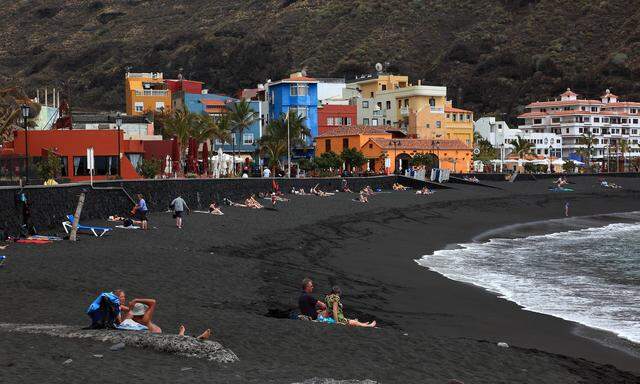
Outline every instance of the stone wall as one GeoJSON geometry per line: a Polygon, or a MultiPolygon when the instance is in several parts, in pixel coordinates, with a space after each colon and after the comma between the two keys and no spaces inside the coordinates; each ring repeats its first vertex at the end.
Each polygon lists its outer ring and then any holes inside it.
{"type": "MultiPolygon", "coordinates": [[[[74,184],[51,186],[28,186],[23,189],[31,206],[33,224],[39,229],[52,228],[62,229],[61,222],[65,220],[65,215],[74,213],[81,192],[86,191],[85,204],[82,213],[82,219],[104,219],[113,214],[124,215],[132,209],[134,203],[130,198],[134,198],[137,193],[143,194],[151,211],[163,211],[168,209],[170,202],[179,195],[184,198],[192,209],[206,210],[212,200],[221,202],[224,197],[239,202],[253,193],[268,192],[272,190],[272,180],[276,180],[283,192],[289,192],[292,186],[307,190],[319,183],[324,191],[334,191],[341,187],[342,178],[274,179],[250,178],[248,179],[179,179],[95,182],[94,187],[84,184],[74,184]]],[[[8,229],[11,234],[15,233],[22,220],[21,205],[16,203],[16,197],[21,189],[17,187],[0,187],[0,227],[8,229]]],[[[347,178],[350,189],[356,191],[368,185],[374,188],[390,189],[396,180],[396,176],[362,177],[347,178]]]]}

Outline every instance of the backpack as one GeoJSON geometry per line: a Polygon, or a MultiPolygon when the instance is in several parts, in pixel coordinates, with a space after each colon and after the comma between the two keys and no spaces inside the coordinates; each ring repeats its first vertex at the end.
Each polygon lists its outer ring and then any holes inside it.
{"type": "Polygon", "coordinates": [[[118,296],[111,292],[103,292],[93,301],[87,309],[86,313],[91,318],[92,322],[90,329],[116,329],[116,320],[120,312],[120,304],[118,296]]]}

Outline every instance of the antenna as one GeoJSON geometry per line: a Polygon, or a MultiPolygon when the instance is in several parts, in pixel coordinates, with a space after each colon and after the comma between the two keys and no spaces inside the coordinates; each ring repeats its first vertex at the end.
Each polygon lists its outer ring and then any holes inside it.
{"type": "Polygon", "coordinates": [[[308,76],[307,75],[307,71],[306,69],[302,69],[301,71],[301,75],[304,77],[308,76]]]}
{"type": "Polygon", "coordinates": [[[375,70],[379,73],[381,73],[383,70],[383,65],[379,62],[375,64],[375,70]]]}

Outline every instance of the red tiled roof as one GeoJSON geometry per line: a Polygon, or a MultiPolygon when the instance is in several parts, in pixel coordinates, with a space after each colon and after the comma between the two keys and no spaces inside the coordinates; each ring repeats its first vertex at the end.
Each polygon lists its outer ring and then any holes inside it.
{"type": "Polygon", "coordinates": [[[600,100],[595,100],[579,99],[577,100],[568,100],[562,101],[556,100],[552,101],[536,102],[531,103],[526,106],[527,108],[538,107],[556,106],[579,105],[604,105],[600,100]]]}
{"type": "Polygon", "coordinates": [[[640,102],[614,102],[612,103],[608,103],[604,105],[607,107],[640,107],[640,102]]]}
{"type": "Polygon", "coordinates": [[[387,131],[396,131],[399,129],[397,127],[389,126],[372,126],[359,125],[355,126],[342,126],[330,127],[324,132],[318,135],[318,137],[352,136],[363,135],[383,134],[388,133],[387,131]]]}
{"type": "Polygon", "coordinates": [[[573,92],[572,92],[570,88],[567,88],[567,90],[559,96],[564,97],[578,96],[577,95],[577,94],[573,92]]]}
{"type": "Polygon", "coordinates": [[[225,106],[226,104],[225,102],[221,100],[217,100],[201,99],[200,102],[206,106],[225,106]]]}
{"type": "Polygon", "coordinates": [[[470,150],[471,148],[459,140],[441,140],[419,139],[393,139],[371,138],[370,140],[382,148],[394,148],[393,142],[399,142],[398,149],[405,150],[430,150],[434,149],[445,150],[470,150]]]}
{"type": "MultiPolygon", "coordinates": [[[[519,118],[543,117],[548,116],[562,116],[585,115],[605,115],[628,116],[640,116],[636,114],[630,114],[625,112],[605,109],[598,112],[585,111],[579,110],[563,111],[565,110],[559,111],[535,112],[527,112],[516,117],[519,118]]],[[[640,106],[640,103],[637,104],[640,106]]]]}
{"type": "Polygon", "coordinates": [[[446,114],[447,113],[472,113],[472,111],[468,110],[466,110],[449,106],[446,106],[444,110],[446,114]]]}

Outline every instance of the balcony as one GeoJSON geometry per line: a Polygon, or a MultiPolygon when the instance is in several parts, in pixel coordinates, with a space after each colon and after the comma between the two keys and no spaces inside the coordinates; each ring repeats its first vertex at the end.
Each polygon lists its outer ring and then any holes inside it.
{"type": "Polygon", "coordinates": [[[139,91],[141,90],[136,90],[135,93],[136,96],[167,96],[169,91],[170,90],[145,90],[139,91]]]}
{"type": "Polygon", "coordinates": [[[431,105],[430,110],[431,112],[436,113],[444,113],[444,108],[432,106],[431,105]]]}
{"type": "Polygon", "coordinates": [[[374,110],[373,112],[373,116],[376,117],[385,117],[386,115],[385,111],[381,110],[374,110]]]}
{"type": "Polygon", "coordinates": [[[406,107],[400,107],[400,112],[401,116],[408,116],[409,114],[409,107],[404,106],[406,107]]]}

